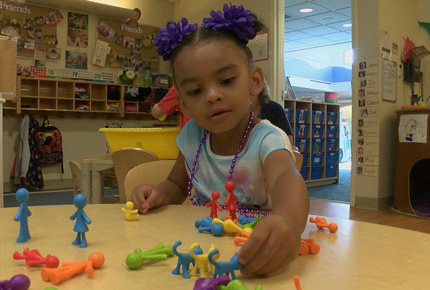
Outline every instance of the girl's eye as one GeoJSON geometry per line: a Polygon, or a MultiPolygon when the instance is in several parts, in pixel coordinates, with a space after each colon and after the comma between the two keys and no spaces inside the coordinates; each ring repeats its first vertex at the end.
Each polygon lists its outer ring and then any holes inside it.
{"type": "Polygon", "coordinates": [[[194,89],[190,91],[186,94],[193,96],[198,95],[201,91],[201,89],[194,89]]]}
{"type": "Polygon", "coordinates": [[[222,86],[223,85],[227,85],[232,83],[235,79],[235,77],[230,77],[232,78],[228,78],[221,81],[222,86]]]}

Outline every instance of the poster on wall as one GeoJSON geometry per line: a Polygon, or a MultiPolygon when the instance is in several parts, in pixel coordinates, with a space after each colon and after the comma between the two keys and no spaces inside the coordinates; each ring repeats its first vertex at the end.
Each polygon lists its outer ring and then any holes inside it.
{"type": "Polygon", "coordinates": [[[86,70],[87,68],[87,53],[71,51],[66,51],[66,68],[75,69],[79,69],[86,70]]]}
{"type": "Polygon", "coordinates": [[[255,36],[255,38],[249,41],[247,45],[251,51],[252,53],[253,58],[253,62],[262,61],[262,60],[266,60],[269,58],[268,53],[268,33],[269,32],[266,31],[259,33],[255,36]]]}
{"type": "Polygon", "coordinates": [[[427,134],[428,114],[410,114],[406,115],[401,115],[399,124],[398,129],[399,138],[399,142],[414,143],[427,143],[427,134]]]}
{"type": "Polygon", "coordinates": [[[68,33],[67,42],[68,46],[87,47],[88,45],[88,15],[69,12],[68,15],[68,33]]]}

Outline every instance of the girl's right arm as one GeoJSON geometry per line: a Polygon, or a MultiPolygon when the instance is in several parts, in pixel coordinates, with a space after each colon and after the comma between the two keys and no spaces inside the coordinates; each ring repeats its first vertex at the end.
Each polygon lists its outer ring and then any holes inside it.
{"type": "Polygon", "coordinates": [[[185,166],[185,162],[182,153],[179,153],[178,157],[167,179],[162,182],[157,186],[149,185],[147,184],[141,185],[135,188],[131,196],[131,200],[135,205],[139,212],[145,213],[150,209],[169,204],[180,204],[185,200],[187,187],[188,177],[185,166]]]}

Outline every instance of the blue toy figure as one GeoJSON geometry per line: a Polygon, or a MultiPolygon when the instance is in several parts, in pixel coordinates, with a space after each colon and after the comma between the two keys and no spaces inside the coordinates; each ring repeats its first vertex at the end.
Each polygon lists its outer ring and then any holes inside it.
{"type": "Polygon", "coordinates": [[[21,243],[25,242],[29,239],[31,238],[30,235],[28,227],[28,216],[31,216],[31,213],[27,206],[26,201],[27,201],[29,197],[29,193],[27,189],[23,188],[17,190],[15,195],[18,202],[19,201],[20,202],[19,209],[15,217],[14,216],[14,221],[20,221],[20,228],[19,235],[16,241],[17,243],[21,243]]]}
{"type": "Polygon", "coordinates": [[[74,196],[73,201],[74,205],[79,209],[69,218],[72,220],[76,219],[76,221],[73,231],[77,232],[77,236],[75,240],[74,240],[72,244],[75,245],[79,245],[79,247],[84,248],[82,247],[87,247],[87,243],[86,241],[85,234],[88,230],[87,224],[91,224],[91,221],[86,215],[83,209],[86,205],[87,201],[86,197],[82,194],[78,194],[74,196]]]}
{"type": "Polygon", "coordinates": [[[215,266],[214,272],[212,278],[214,279],[218,276],[220,276],[224,274],[228,276],[230,273],[232,281],[237,279],[235,275],[234,270],[239,270],[243,267],[242,266],[237,260],[238,253],[235,253],[232,257],[229,262],[220,262],[214,261],[213,256],[219,254],[219,250],[215,249],[208,254],[208,258],[209,262],[215,266]]]}
{"type": "MultiPolygon", "coordinates": [[[[173,252],[178,258],[177,266],[176,267],[172,272],[172,274],[177,275],[181,274],[180,273],[180,269],[182,266],[182,274],[183,278],[189,279],[190,278],[189,267],[190,264],[195,265],[195,260],[191,256],[189,253],[178,253],[177,248],[183,243],[180,241],[176,241],[178,242],[175,242],[172,248],[173,252]]],[[[202,248],[198,247],[193,250],[194,254],[199,255],[203,253],[202,248]]]]}

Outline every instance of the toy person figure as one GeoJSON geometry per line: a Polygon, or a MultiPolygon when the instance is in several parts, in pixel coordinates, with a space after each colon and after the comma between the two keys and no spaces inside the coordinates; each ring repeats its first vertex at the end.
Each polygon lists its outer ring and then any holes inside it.
{"type": "Polygon", "coordinates": [[[87,201],[86,197],[82,194],[77,194],[73,199],[73,203],[78,209],[70,218],[71,220],[75,220],[76,218],[76,222],[73,230],[78,233],[76,239],[71,243],[74,245],[79,245],[79,247],[84,248],[82,247],[87,247],[87,243],[86,241],[85,234],[88,230],[87,224],[91,224],[91,221],[86,215],[83,209],[86,205],[87,201]]]}
{"type": "Polygon", "coordinates": [[[236,201],[237,203],[238,198],[235,196],[233,192],[235,188],[235,185],[233,181],[227,181],[225,184],[225,188],[228,192],[228,195],[225,201],[226,207],[229,212],[229,215],[232,220],[236,220],[237,218],[235,212],[238,207],[236,201]]]}
{"type": "Polygon", "coordinates": [[[218,202],[216,201],[218,200],[220,196],[219,192],[215,191],[213,191],[211,197],[212,195],[212,200],[204,205],[206,206],[204,207],[211,207],[210,215],[208,215],[212,218],[217,218],[217,210],[222,211],[222,209],[218,202]]]}
{"type": "Polygon", "coordinates": [[[21,243],[25,242],[29,239],[31,238],[30,235],[28,227],[28,216],[31,216],[31,213],[27,206],[26,201],[27,201],[29,197],[29,193],[27,189],[23,188],[17,190],[15,195],[18,202],[19,201],[20,202],[19,209],[15,217],[14,216],[14,221],[20,221],[20,229],[18,237],[16,241],[17,243],[21,243]]]}

